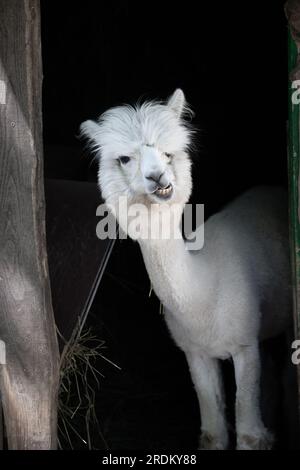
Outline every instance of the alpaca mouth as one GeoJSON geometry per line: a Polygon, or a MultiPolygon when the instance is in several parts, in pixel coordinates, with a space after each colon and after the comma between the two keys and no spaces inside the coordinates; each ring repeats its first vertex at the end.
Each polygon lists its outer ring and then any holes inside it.
{"type": "Polygon", "coordinates": [[[169,199],[171,196],[173,192],[173,188],[172,184],[170,184],[164,188],[158,188],[151,194],[153,194],[159,198],[162,199],[169,199]]]}

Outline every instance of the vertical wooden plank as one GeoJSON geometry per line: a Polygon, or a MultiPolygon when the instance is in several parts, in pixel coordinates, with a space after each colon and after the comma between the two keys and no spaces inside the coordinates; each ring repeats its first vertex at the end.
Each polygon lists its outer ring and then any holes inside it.
{"type": "Polygon", "coordinates": [[[9,449],[48,449],[56,447],[57,395],[59,372],[59,362],[57,342],[51,299],[46,250],[43,172],[41,100],[42,96],[42,77],[39,0],[0,0],[0,211],[0,339],[6,344],[6,364],[0,366],[0,384],[9,449]]]}
{"type": "Polygon", "coordinates": [[[4,429],[2,413],[2,406],[1,393],[0,396],[0,450],[3,450],[3,445],[4,433],[4,429]]]}
{"type": "MultiPolygon", "coordinates": [[[[293,96],[296,90],[291,79],[289,82],[289,123],[288,130],[289,134],[288,139],[288,157],[289,179],[290,218],[291,253],[293,280],[294,302],[294,312],[295,338],[300,339],[300,198],[300,176],[299,169],[300,147],[300,120],[299,105],[293,100],[293,96]]],[[[298,54],[297,48],[290,33],[289,36],[289,71],[291,72],[296,65],[298,54]]],[[[300,415],[300,367],[298,364],[298,391],[299,417],[300,415]]]]}

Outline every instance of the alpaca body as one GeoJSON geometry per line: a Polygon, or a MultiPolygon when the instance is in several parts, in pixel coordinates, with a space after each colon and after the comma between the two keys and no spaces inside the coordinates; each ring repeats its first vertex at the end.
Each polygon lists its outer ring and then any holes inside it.
{"type": "MultiPolygon", "coordinates": [[[[262,422],[259,403],[261,370],[258,341],[282,332],[289,321],[291,295],[290,290],[289,251],[286,195],[278,188],[258,188],[250,190],[206,221],[204,233],[204,247],[198,251],[188,251],[182,236],[144,238],[126,225],[127,217],[137,204],[159,215],[167,208],[171,211],[178,235],[182,212],[190,196],[192,187],[191,164],[188,153],[192,130],[184,119],[186,107],[183,91],[177,90],[166,103],[149,102],[136,107],[122,106],[106,111],[97,122],[87,121],[81,125],[82,134],[89,138],[100,157],[99,184],[104,199],[117,219],[122,229],[139,242],[147,270],[155,291],[165,308],[165,318],[175,341],[185,352],[201,410],[201,432],[200,447],[206,449],[227,449],[228,443],[225,403],[219,360],[231,357],[234,365],[236,384],[236,429],[238,449],[267,449],[272,447],[272,436],[262,422]]],[[[152,227],[155,233],[159,233],[160,224],[143,213],[134,218],[147,234],[152,227]]]]}
{"type": "Polygon", "coordinates": [[[224,359],[234,355],[240,347],[251,344],[259,338],[264,339],[279,334],[286,326],[289,318],[291,297],[289,278],[288,226],[286,216],[286,195],[282,189],[262,187],[248,191],[205,223],[205,240],[203,249],[197,252],[178,250],[178,244],[184,244],[183,240],[140,242],[147,270],[155,291],[165,307],[166,321],[177,344],[186,352],[196,350],[212,357],[224,359]],[[174,253],[183,253],[183,260],[179,257],[174,265],[174,253]]]}

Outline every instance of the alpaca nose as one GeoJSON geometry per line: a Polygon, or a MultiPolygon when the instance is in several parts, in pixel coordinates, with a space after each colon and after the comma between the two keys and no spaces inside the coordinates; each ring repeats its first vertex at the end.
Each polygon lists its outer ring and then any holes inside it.
{"type": "Polygon", "coordinates": [[[158,184],[159,186],[160,184],[160,180],[164,173],[162,172],[163,173],[157,172],[154,172],[150,173],[147,177],[146,175],[146,179],[154,182],[158,184]]]}

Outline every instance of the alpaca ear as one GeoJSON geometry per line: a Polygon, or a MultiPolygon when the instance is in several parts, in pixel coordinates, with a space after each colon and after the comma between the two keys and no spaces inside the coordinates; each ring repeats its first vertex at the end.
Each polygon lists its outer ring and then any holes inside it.
{"type": "Polygon", "coordinates": [[[81,136],[85,137],[90,140],[94,143],[97,143],[97,136],[99,133],[99,126],[96,122],[91,120],[87,120],[80,125],[80,136],[81,136]]]}
{"type": "Polygon", "coordinates": [[[186,103],[185,96],[182,90],[180,89],[176,89],[172,95],[170,97],[167,102],[167,106],[176,114],[178,118],[180,118],[184,110],[186,103]]]}

